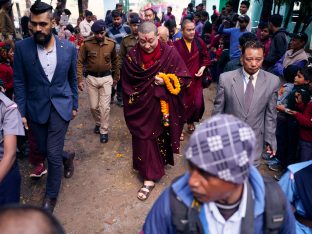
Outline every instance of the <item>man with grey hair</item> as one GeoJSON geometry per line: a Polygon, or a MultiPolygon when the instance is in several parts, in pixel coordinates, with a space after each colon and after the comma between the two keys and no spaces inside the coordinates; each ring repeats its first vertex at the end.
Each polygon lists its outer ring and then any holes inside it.
{"type": "Polygon", "coordinates": [[[122,79],[124,110],[125,119],[128,127],[132,135],[133,157],[133,165],[134,169],[138,170],[144,182],[142,187],[138,193],[138,199],[143,200],[147,199],[155,185],[155,181],[160,180],[165,173],[164,168],[164,164],[169,164],[173,165],[173,153],[178,153],[180,146],[179,138],[181,134],[184,121],[184,108],[182,96],[183,90],[189,83],[189,75],[186,67],[183,61],[175,49],[162,42],[158,39],[156,26],[151,22],[144,22],[139,26],[138,33],[138,42],[129,52],[123,62],[122,79]],[[176,85],[172,88],[178,90],[175,94],[169,91],[162,78],[159,77],[162,72],[162,75],[173,74],[176,76],[176,85]],[[164,110],[169,113],[162,112],[160,102],[163,99],[169,106],[164,110]]]}
{"type": "MultiPolygon", "coordinates": [[[[270,182],[270,187],[263,180],[260,174],[252,164],[256,140],[254,132],[248,125],[232,115],[217,115],[203,122],[193,133],[185,150],[185,155],[189,165],[189,171],[174,181],[170,187],[166,189],[156,202],[147,217],[141,234],[149,234],[160,233],[164,234],[185,233],[231,233],[235,234],[242,233],[295,233],[294,217],[289,205],[286,201],[285,196],[276,182],[270,182]],[[285,208],[275,214],[275,219],[267,223],[267,217],[266,210],[268,202],[267,195],[271,193],[277,194],[274,201],[285,208]],[[264,232],[270,227],[270,222],[274,223],[274,227],[268,232],[264,232]],[[267,188],[274,188],[273,192],[267,188]],[[268,189],[268,193],[263,192],[268,189]]],[[[275,210],[273,205],[270,209],[275,210]]]]}
{"type": "Polygon", "coordinates": [[[169,31],[167,27],[163,26],[160,26],[156,29],[158,30],[158,34],[159,40],[160,40],[165,43],[167,43],[169,40],[169,31]]]}

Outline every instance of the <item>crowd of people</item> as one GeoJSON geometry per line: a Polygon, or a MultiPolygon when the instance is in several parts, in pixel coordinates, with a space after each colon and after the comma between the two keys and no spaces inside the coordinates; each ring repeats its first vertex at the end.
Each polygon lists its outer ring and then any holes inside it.
{"type": "Polygon", "coordinates": [[[247,15],[250,5],[249,1],[240,2],[239,14],[233,11],[233,3],[229,0],[219,13],[214,5],[211,18],[201,3],[194,9],[192,2],[184,9],[180,21],[170,5],[160,18],[152,7],[137,13],[132,11],[124,13],[122,4],[116,4],[116,9],[107,12],[105,19],[99,19],[87,9],[74,27],[70,22],[71,11],[62,8],[62,2],[58,1],[55,10],[51,5],[37,0],[25,14],[21,21],[23,40],[17,36],[12,19],[12,0],[0,0],[0,117],[1,142],[0,147],[0,206],[19,202],[21,181],[15,152],[27,154],[34,169],[30,176],[39,178],[48,173],[42,207],[52,213],[56,204],[63,176],[69,178],[73,177],[75,152],[64,152],[64,140],[70,122],[78,113],[78,93],[87,89],[91,114],[94,120],[94,134],[99,134],[99,142],[104,144],[109,141],[109,129],[110,107],[115,103],[124,110],[125,121],[132,137],[133,168],[138,171],[143,183],[136,197],[144,202],[148,198],[156,184],[165,174],[165,164],[174,165],[174,154],[180,153],[180,145],[185,133],[192,134],[184,152],[190,169],[170,185],[157,200],[147,218],[141,233],[230,233],[260,233],[264,230],[282,233],[312,233],[312,201],[311,197],[312,187],[309,178],[312,174],[312,68],[311,55],[305,49],[309,36],[303,32],[292,34],[281,27],[284,16],[272,14],[267,22],[262,21],[253,30],[251,18],[247,15]],[[211,118],[202,122],[205,106],[203,91],[212,81],[217,83],[217,92],[211,118]],[[277,172],[274,177],[280,184],[264,179],[257,170],[261,162],[265,162],[270,170],[277,172]]]}

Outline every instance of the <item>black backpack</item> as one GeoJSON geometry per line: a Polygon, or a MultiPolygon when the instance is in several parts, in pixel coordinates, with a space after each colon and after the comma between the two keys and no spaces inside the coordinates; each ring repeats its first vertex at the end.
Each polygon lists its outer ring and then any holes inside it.
{"type": "MultiPolygon", "coordinates": [[[[287,212],[287,202],[283,193],[279,185],[271,178],[267,177],[263,177],[264,182],[265,186],[265,209],[263,221],[264,223],[264,234],[277,234],[284,222],[285,213],[287,212]]],[[[204,234],[204,230],[200,221],[199,214],[200,204],[194,200],[191,207],[187,207],[182,201],[175,193],[170,186],[170,205],[172,216],[172,222],[176,229],[176,234],[204,234]]],[[[254,203],[251,191],[251,187],[248,182],[247,190],[248,188],[247,207],[246,214],[244,219],[242,220],[241,231],[242,234],[254,234],[254,203]]]]}

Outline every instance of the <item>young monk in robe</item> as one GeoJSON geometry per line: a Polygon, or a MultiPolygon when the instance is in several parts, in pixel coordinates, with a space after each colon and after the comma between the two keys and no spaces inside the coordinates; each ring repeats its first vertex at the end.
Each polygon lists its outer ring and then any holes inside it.
{"type": "Polygon", "coordinates": [[[178,153],[180,146],[179,138],[182,131],[182,127],[185,120],[184,116],[183,91],[190,81],[190,77],[185,64],[175,49],[162,42],[158,39],[156,26],[150,22],[144,22],[138,28],[139,43],[130,50],[127,56],[124,60],[124,64],[122,72],[122,78],[125,120],[132,136],[133,158],[133,165],[134,169],[138,170],[144,182],[138,193],[138,199],[143,200],[147,199],[156,182],[165,174],[164,167],[165,164],[174,164],[173,157],[173,153],[178,153]],[[172,94],[164,83],[161,73],[168,74],[175,74],[181,90],[178,94],[172,94]],[[169,105],[169,126],[164,126],[162,109],[160,104],[160,100],[165,100],[169,105]]]}
{"type": "MultiPolygon", "coordinates": [[[[195,38],[195,25],[191,20],[185,19],[182,23],[181,29],[183,38],[180,40],[174,42],[174,45],[186,64],[192,78],[192,81],[189,88],[186,89],[185,99],[186,115],[187,122],[188,126],[188,130],[191,134],[195,129],[194,122],[199,122],[203,115],[204,111],[204,102],[203,93],[202,78],[204,71],[207,66],[211,64],[207,50],[206,44],[198,37],[195,38]]],[[[181,140],[183,140],[183,135],[181,135],[181,140]]]]}

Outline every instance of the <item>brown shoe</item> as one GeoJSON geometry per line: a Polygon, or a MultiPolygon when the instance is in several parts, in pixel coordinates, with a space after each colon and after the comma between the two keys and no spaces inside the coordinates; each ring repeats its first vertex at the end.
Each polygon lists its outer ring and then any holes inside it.
{"type": "Polygon", "coordinates": [[[64,170],[64,177],[67,178],[71,178],[73,176],[74,170],[74,164],[73,160],[74,162],[75,153],[69,153],[69,157],[68,158],[63,160],[64,170]]]}

